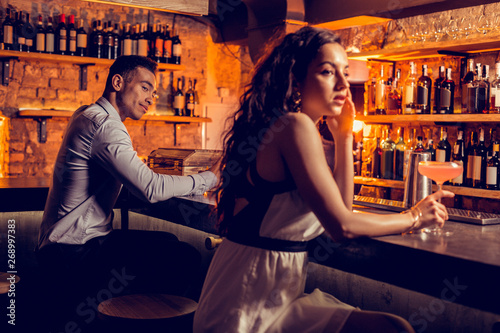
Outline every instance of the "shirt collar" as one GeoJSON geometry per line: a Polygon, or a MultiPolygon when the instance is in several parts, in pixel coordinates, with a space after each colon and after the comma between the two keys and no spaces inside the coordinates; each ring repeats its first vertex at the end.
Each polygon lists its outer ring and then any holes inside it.
{"type": "Polygon", "coordinates": [[[121,118],[118,112],[112,105],[105,97],[100,97],[97,101],[96,103],[103,107],[108,114],[114,119],[120,121],[121,121],[121,118]]]}

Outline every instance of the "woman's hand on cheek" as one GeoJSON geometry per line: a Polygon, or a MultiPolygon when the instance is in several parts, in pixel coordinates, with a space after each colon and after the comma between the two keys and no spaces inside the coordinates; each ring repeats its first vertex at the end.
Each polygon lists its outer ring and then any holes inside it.
{"type": "Polygon", "coordinates": [[[348,136],[352,135],[353,122],[356,114],[354,104],[352,100],[352,96],[350,90],[348,90],[347,96],[343,107],[341,113],[337,116],[327,117],[327,123],[329,130],[333,133],[334,137],[338,135],[344,136],[348,136]]]}

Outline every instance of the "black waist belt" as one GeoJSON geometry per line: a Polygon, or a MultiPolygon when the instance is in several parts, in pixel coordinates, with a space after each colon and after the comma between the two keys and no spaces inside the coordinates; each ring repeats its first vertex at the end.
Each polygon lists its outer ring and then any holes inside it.
{"type": "Polygon", "coordinates": [[[231,241],[240,244],[244,245],[272,251],[295,252],[303,252],[307,251],[307,241],[295,241],[283,240],[257,236],[250,239],[248,237],[244,237],[232,234],[230,234],[226,237],[231,241]]]}

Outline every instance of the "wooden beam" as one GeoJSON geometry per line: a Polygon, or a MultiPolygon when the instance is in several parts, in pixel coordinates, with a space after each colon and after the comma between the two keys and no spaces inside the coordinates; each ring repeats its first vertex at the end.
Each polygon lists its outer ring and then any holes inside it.
{"type": "Polygon", "coordinates": [[[84,0],[87,1],[94,2],[117,5],[132,7],[143,8],[162,11],[173,12],[189,15],[195,15],[199,16],[208,14],[209,0],[172,0],[168,1],[162,0],[84,0]]]}

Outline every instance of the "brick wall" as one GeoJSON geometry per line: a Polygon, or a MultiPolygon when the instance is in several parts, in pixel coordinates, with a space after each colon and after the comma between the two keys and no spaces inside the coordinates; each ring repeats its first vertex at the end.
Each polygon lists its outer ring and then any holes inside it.
{"type": "MultiPolygon", "coordinates": [[[[47,119],[47,143],[39,143],[37,137],[37,121],[30,118],[18,118],[17,111],[21,108],[33,108],[67,110],[75,110],[80,106],[92,103],[102,95],[109,67],[104,65],[88,66],[88,87],[86,91],[79,91],[79,66],[68,63],[52,63],[40,61],[22,61],[11,61],[10,82],[9,86],[0,86],[0,107],[3,117],[0,122],[0,177],[46,177],[51,175],[55,159],[68,119],[57,117],[47,119]]],[[[159,99],[157,105],[150,110],[151,113],[168,113],[172,78],[175,83],[178,77],[185,76],[187,89],[187,79],[197,79],[197,89],[200,100],[196,113],[201,116],[206,103],[235,104],[248,77],[251,62],[246,47],[213,43],[217,32],[209,22],[203,18],[186,16],[163,12],[74,0],[51,1],[47,0],[26,1],[22,0],[0,1],[3,21],[4,9],[8,6],[30,13],[32,20],[42,14],[46,23],[48,16],[57,16],[61,13],[74,14],[76,19],[83,18],[87,34],[93,21],[99,19],[121,24],[146,22],[168,24],[179,32],[183,47],[182,64],[186,66],[186,70],[173,72],[160,72],[157,78],[159,99]],[[218,96],[218,87],[229,88],[230,96],[222,101],[218,96]]],[[[138,121],[126,120],[125,124],[132,138],[132,142],[140,157],[145,158],[153,150],[159,147],[174,147],[174,124],[155,121],[138,121]]],[[[202,148],[202,125],[197,123],[180,125],[177,129],[177,147],[194,148],[202,148]]]]}

